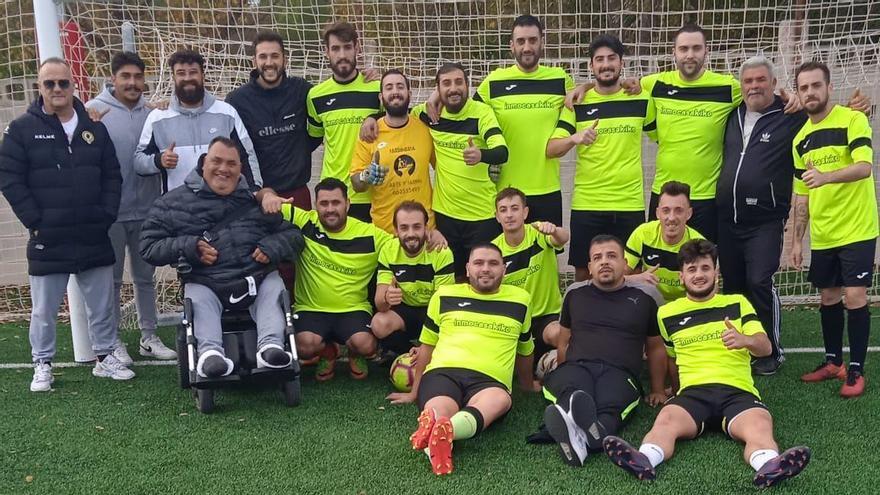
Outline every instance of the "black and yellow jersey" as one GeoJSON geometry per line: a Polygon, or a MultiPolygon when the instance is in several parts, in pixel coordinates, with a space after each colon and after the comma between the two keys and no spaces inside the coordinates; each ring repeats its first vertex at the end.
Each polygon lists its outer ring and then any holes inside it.
{"type": "Polygon", "coordinates": [[[815,124],[809,119],[793,140],[793,153],[796,172],[794,184],[795,194],[809,196],[810,248],[818,250],[827,249],[876,238],[878,234],[878,218],[876,196],[873,175],[853,182],[841,183],[829,183],[809,190],[800,179],[809,160],[818,172],[826,173],[841,169],[858,162],[872,163],[873,156],[871,139],[872,131],[867,117],[861,113],[838,105],[820,122],[815,124]]]}
{"type": "Polygon", "coordinates": [[[560,312],[562,298],[559,287],[559,279],[557,261],[557,250],[563,246],[554,246],[550,237],[541,233],[531,225],[526,223],[524,239],[516,246],[509,246],[503,233],[491,242],[501,249],[506,268],[503,283],[526,289],[531,294],[530,307],[533,318],[560,312]]]}
{"type": "Polygon", "coordinates": [[[650,135],[658,141],[655,177],[653,183],[653,192],[659,194],[661,186],[668,181],[679,181],[691,185],[691,200],[713,199],[723,159],[724,133],[728,116],[742,101],[740,84],[735,77],[706,70],[699,78],[693,81],[683,81],[678,70],[649,75],[641,79],[642,91],[650,95],[656,116],[656,129],[650,135]]]}
{"type": "Polygon", "coordinates": [[[603,95],[592,89],[587,92],[582,103],[575,106],[574,110],[563,109],[552,138],[565,138],[590,127],[599,119],[596,142],[589,146],[578,146],[575,178],[571,206],[574,211],[645,211],[642,164],[642,132],[653,130],[654,123],[653,106],[647,93],[631,96],[622,90],[610,95],[603,95]]]}
{"type": "Polygon", "coordinates": [[[396,238],[371,224],[349,217],[344,228],[339,232],[327,232],[320,224],[317,211],[306,211],[285,203],[282,207],[283,218],[300,228],[305,241],[305,246],[296,263],[295,310],[300,311],[311,311],[333,313],[360,311],[372,312],[372,307],[367,295],[367,285],[376,271],[379,253],[386,243],[397,243],[396,238]]]}
{"type": "Polygon", "coordinates": [[[472,166],[464,163],[463,152],[468,146],[468,139],[472,138],[475,146],[484,150],[507,145],[492,110],[488,105],[469,99],[460,112],[454,114],[449,112],[444,108],[438,123],[431,124],[424,104],[414,107],[411,114],[429,125],[434,145],[436,161],[433,200],[433,210],[451,218],[470,221],[483,220],[494,218],[496,186],[489,178],[488,165],[482,162],[472,166]]]}
{"type": "Polygon", "coordinates": [[[686,297],[675,300],[660,307],[657,315],[661,336],[665,343],[668,356],[675,358],[679,373],[680,391],[695,385],[716,384],[728,385],[751,393],[760,398],[752,378],[751,355],[748,349],[728,350],[720,338],[726,327],[723,319],[727,318],[743,335],[753,335],[765,332],[752,306],[745,297],[739,294],[724,295],[717,294],[707,301],[695,302],[686,297]]]}
{"type": "Polygon", "coordinates": [[[662,232],[662,226],[659,220],[644,223],[635,229],[626,242],[625,251],[625,256],[628,266],[633,269],[640,267],[644,272],[655,266],[659,266],[655,272],[659,280],[657,287],[666,302],[678,299],[686,294],[679,277],[680,272],[677,258],[680,248],[684,243],[694,239],[705,239],[702,235],[691,227],[687,227],[684,235],[678,243],[670,245],[665,242],[662,232]]]}
{"type": "Polygon", "coordinates": [[[364,119],[379,112],[381,107],[379,99],[380,89],[380,81],[366,82],[363,75],[359,73],[355,79],[346,83],[339,83],[332,77],[311,88],[308,94],[306,103],[308,113],[307,130],[310,136],[324,139],[323,163],[321,178],[333,177],[343,181],[349,187],[349,195],[353,203],[370,204],[370,190],[358,194],[351,188],[350,169],[353,151],[364,119]]]}
{"type": "Polygon", "coordinates": [[[509,285],[501,285],[498,292],[491,294],[479,294],[468,284],[443,285],[435,292],[430,301],[424,326],[420,336],[421,343],[436,347],[425,371],[440,368],[463,368],[486,374],[511,389],[516,354],[526,356],[533,353],[534,343],[530,332],[531,318],[529,307],[529,294],[523,289],[509,285]]]}
{"type": "Polygon", "coordinates": [[[379,253],[377,283],[390,285],[393,279],[397,281],[399,287],[403,293],[403,303],[412,307],[422,307],[427,306],[431,297],[440,286],[454,284],[454,273],[453,256],[450,248],[445,248],[439,251],[433,251],[425,248],[416,256],[410,257],[398,242],[387,242],[379,253]]]}
{"type": "Polygon", "coordinates": [[[480,84],[474,96],[475,100],[484,102],[492,108],[507,144],[509,152],[509,159],[502,169],[497,188],[516,187],[528,195],[543,195],[560,190],[560,164],[558,158],[547,158],[545,152],[546,144],[553,132],[567,92],[574,89],[574,81],[562,68],[539,65],[533,72],[523,72],[517,65],[495,69],[480,84]]]}

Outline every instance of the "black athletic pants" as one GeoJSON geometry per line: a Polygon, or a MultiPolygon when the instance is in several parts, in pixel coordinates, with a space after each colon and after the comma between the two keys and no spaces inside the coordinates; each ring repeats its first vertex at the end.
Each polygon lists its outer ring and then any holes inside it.
{"type": "Polygon", "coordinates": [[[774,358],[781,361],[785,355],[780,343],[781,310],[779,297],[773,283],[773,277],[779,268],[779,263],[783,245],[784,220],[776,220],[754,225],[736,225],[731,222],[723,221],[719,223],[719,237],[718,241],[719,261],[723,282],[724,293],[731,294],[735,293],[744,294],[754,307],[761,322],[772,344],[774,358]]]}

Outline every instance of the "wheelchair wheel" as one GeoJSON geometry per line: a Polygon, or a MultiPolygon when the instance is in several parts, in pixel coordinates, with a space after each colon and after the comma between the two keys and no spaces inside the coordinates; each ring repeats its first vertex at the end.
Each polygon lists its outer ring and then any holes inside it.
{"type": "Polygon", "coordinates": [[[210,389],[197,389],[197,398],[196,400],[198,409],[201,413],[208,414],[212,413],[214,408],[214,390],[210,389]]]}
{"type": "Polygon", "coordinates": [[[282,392],[285,405],[293,408],[301,404],[301,385],[299,377],[298,377],[293,380],[282,383],[282,392]]]}

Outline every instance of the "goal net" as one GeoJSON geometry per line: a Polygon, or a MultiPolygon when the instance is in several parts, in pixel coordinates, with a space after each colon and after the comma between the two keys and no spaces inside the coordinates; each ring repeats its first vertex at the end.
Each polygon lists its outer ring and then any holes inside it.
{"type": "MultiPolygon", "coordinates": [[[[167,57],[183,45],[195,47],[207,57],[206,87],[221,97],[247,80],[251,65],[248,42],[259,28],[279,31],[288,41],[288,72],[315,83],[329,76],[320,39],[320,29],[333,20],[348,20],[358,27],[365,52],[360,67],[401,68],[412,78],[415,102],[425,97],[433,84],[434,70],[444,61],[461,61],[471,72],[472,87],[494,68],[513,63],[508,49],[510,24],[515,16],[529,12],[540,17],[547,29],[543,63],[565,67],[579,83],[591,77],[586,49],[592,37],[607,31],[617,35],[626,43],[625,76],[634,77],[672,68],[671,36],[685,20],[699,23],[709,32],[710,68],[735,74],[744,59],[762,53],[777,63],[780,86],[791,88],[794,68],[804,60],[821,59],[831,66],[835,101],[842,104],[857,87],[876,102],[880,96],[880,0],[529,0],[290,0],[282,3],[263,0],[170,0],[166,2],[96,0],[59,2],[66,56],[83,67],[83,77],[77,81],[83,100],[97,94],[108,75],[111,54],[123,48],[123,23],[130,23],[138,53],[147,61],[149,98],[168,98],[172,87],[167,57]]],[[[36,95],[37,56],[32,1],[6,0],[0,6],[0,127],[22,112],[36,95]]],[[[27,235],[4,201],[0,198],[0,319],[26,315],[29,304],[24,246],[27,235]]],[[[815,300],[816,295],[802,272],[783,269],[778,276],[778,286],[786,304],[815,300]]],[[[167,268],[156,275],[165,311],[174,308],[177,288],[167,268]]],[[[573,153],[562,161],[564,203],[569,204],[574,166],[573,153]]],[[[644,167],[648,187],[653,176],[655,146],[645,139],[644,167]]],[[[129,296],[125,298],[126,327],[136,326],[129,296]]],[[[313,155],[314,177],[319,175],[321,149],[313,155]]],[[[875,279],[871,297],[880,297],[875,279]]],[[[880,122],[874,117],[875,143],[880,122]]]]}

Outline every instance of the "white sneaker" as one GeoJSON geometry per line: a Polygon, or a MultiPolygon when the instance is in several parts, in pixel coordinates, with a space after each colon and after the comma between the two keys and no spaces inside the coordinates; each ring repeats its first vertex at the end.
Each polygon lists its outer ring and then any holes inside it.
{"type": "Polygon", "coordinates": [[[117,339],[116,343],[114,346],[112,354],[125,366],[129,366],[133,364],[133,360],[129,354],[125,345],[121,339],[117,339]]]}
{"type": "Polygon", "coordinates": [[[567,464],[577,467],[582,466],[588,455],[588,450],[586,442],[586,436],[583,431],[563,408],[558,405],[554,404],[547,407],[544,414],[544,421],[548,431],[558,445],[560,455],[567,464]]]}
{"type": "Polygon", "coordinates": [[[103,361],[98,361],[93,369],[92,374],[96,377],[111,378],[115,380],[128,380],[134,377],[135,373],[123,365],[113,354],[110,354],[105,357],[103,361]]]}
{"type": "Polygon", "coordinates": [[[139,347],[139,355],[147,357],[152,357],[164,360],[172,360],[177,358],[177,353],[173,350],[164,345],[157,335],[154,335],[145,339],[141,339],[139,347]]]}
{"type": "Polygon", "coordinates": [[[51,364],[47,363],[34,363],[34,375],[29,389],[33,392],[46,392],[51,390],[51,386],[54,381],[51,364]]]}

